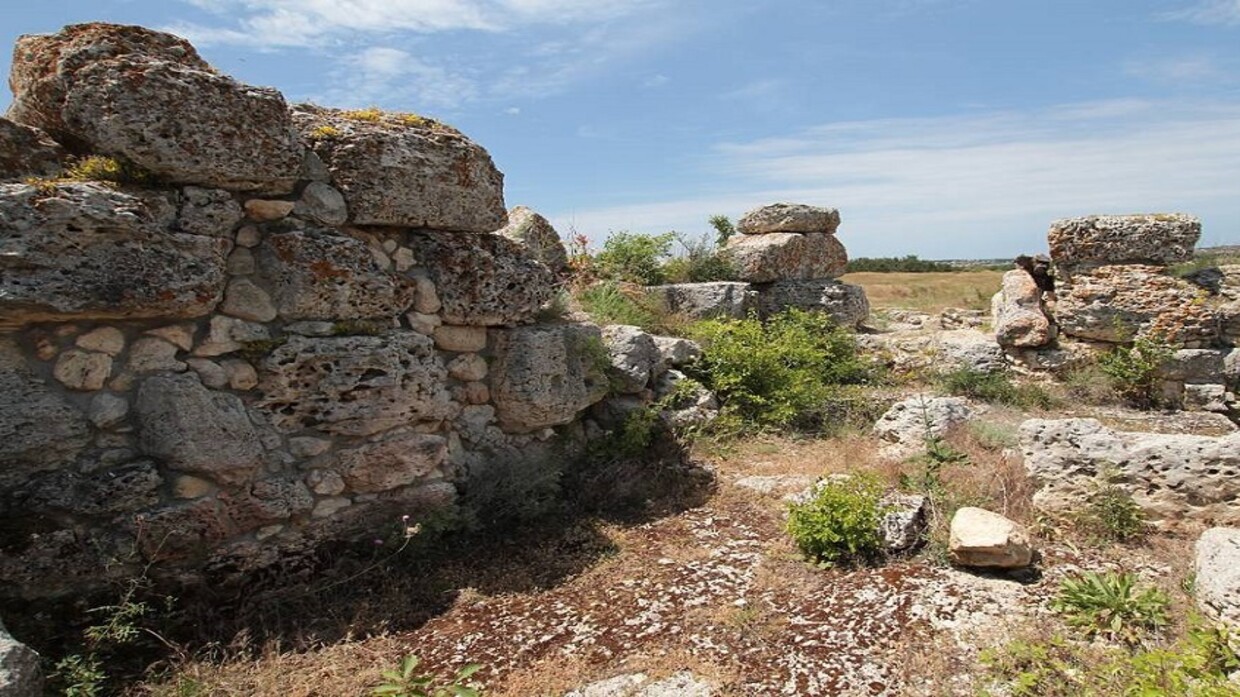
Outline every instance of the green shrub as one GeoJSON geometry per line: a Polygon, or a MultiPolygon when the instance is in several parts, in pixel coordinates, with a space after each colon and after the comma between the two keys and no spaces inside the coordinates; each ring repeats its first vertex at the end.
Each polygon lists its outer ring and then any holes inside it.
{"type": "Polygon", "coordinates": [[[717,214],[710,217],[707,221],[716,232],[716,246],[721,248],[725,246],[730,239],[736,232],[735,226],[729,218],[725,215],[717,214]]]}
{"type": "Polygon", "coordinates": [[[1137,649],[1099,647],[1072,641],[1058,635],[1045,639],[1012,641],[1002,648],[983,651],[981,661],[987,670],[990,684],[983,694],[1006,695],[1013,697],[1111,697],[1117,695],[1136,697],[1235,697],[1240,691],[1229,679],[1229,674],[1240,667],[1240,660],[1233,649],[1235,636],[1224,628],[1208,626],[1193,618],[1184,637],[1168,645],[1137,649]]]}
{"type": "Polygon", "coordinates": [[[1075,402],[1091,405],[1110,405],[1121,401],[1120,391],[1116,381],[1096,363],[1090,363],[1072,369],[1063,376],[1063,390],[1067,397],[1075,402]]]}
{"type": "Polygon", "coordinates": [[[1170,600],[1166,593],[1154,587],[1136,591],[1136,576],[1125,572],[1088,572],[1074,578],[1065,579],[1061,584],[1059,594],[1051,603],[1051,608],[1064,616],[1068,624],[1084,631],[1087,636],[1099,636],[1135,644],[1142,639],[1146,632],[1167,626],[1170,600]]]}
{"type": "Polygon", "coordinates": [[[92,155],[77,160],[65,171],[64,178],[79,181],[100,181],[124,184],[147,185],[155,183],[155,177],[149,172],[123,158],[92,155]]]}
{"type": "Polygon", "coordinates": [[[433,676],[416,672],[421,660],[415,655],[409,655],[404,658],[397,669],[382,671],[383,683],[373,688],[371,694],[377,697],[477,697],[482,694],[477,687],[466,681],[483,667],[479,664],[470,664],[460,669],[449,684],[439,684],[433,676]]]}
{"type": "Polygon", "coordinates": [[[1035,385],[1025,385],[1014,382],[1006,371],[985,372],[966,367],[940,374],[937,380],[942,388],[949,394],[966,397],[989,403],[1000,404],[1022,408],[1050,408],[1056,403],[1052,395],[1044,389],[1035,385]]]}
{"type": "Polygon", "coordinates": [[[599,324],[620,324],[637,326],[649,332],[660,335],[679,336],[686,331],[687,320],[669,311],[661,300],[646,293],[641,289],[630,286],[626,288],[613,281],[604,281],[580,290],[576,296],[583,309],[599,324]]]}
{"type": "Polygon", "coordinates": [[[916,255],[908,255],[904,257],[870,258],[862,257],[848,260],[846,273],[863,272],[949,272],[961,270],[952,265],[933,261],[919,259],[916,255]]]}
{"type": "Polygon", "coordinates": [[[873,559],[883,550],[880,523],[885,512],[879,502],[884,492],[883,484],[873,475],[859,473],[820,481],[815,487],[811,497],[804,501],[790,504],[787,530],[807,559],[817,563],[830,564],[873,559]]]}
{"type": "Polygon", "coordinates": [[[704,237],[694,240],[678,234],[675,239],[682,247],[683,254],[667,260],[663,266],[663,274],[666,283],[692,283],[735,280],[737,273],[730,254],[725,250],[717,248],[715,244],[704,237]]]}
{"type": "Polygon", "coordinates": [[[816,430],[826,425],[824,407],[840,385],[861,384],[873,379],[875,368],[860,358],[853,335],[838,327],[827,315],[790,310],[773,317],[765,324],[756,318],[711,320],[694,325],[691,332],[703,345],[704,352],[693,371],[695,377],[719,396],[725,414],[746,425],[783,429],[816,430]]]}
{"type": "Polygon", "coordinates": [[[1099,359],[1099,368],[1114,381],[1121,396],[1135,408],[1150,409],[1159,406],[1159,371],[1172,355],[1172,349],[1166,343],[1147,337],[1140,337],[1127,347],[1117,347],[1099,359]]]}
{"type": "Polygon", "coordinates": [[[1117,486],[1105,485],[1098,489],[1078,518],[1078,524],[1082,530],[1103,541],[1125,542],[1140,538],[1148,531],[1144,513],[1128,492],[1117,486]]]}
{"type": "Polygon", "coordinates": [[[670,233],[655,236],[622,232],[618,232],[610,235],[604,243],[602,250],[593,257],[596,271],[601,278],[644,285],[659,285],[665,281],[663,262],[670,252],[676,234],[670,233]]]}

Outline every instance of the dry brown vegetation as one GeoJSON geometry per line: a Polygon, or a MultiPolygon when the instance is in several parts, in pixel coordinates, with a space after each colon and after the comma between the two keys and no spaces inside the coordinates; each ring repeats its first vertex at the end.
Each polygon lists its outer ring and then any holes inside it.
{"type": "Polygon", "coordinates": [[[900,308],[932,313],[937,313],[949,308],[988,309],[991,297],[999,287],[1004,271],[990,270],[974,271],[911,273],[858,272],[844,275],[839,280],[864,287],[872,309],[900,308]]]}

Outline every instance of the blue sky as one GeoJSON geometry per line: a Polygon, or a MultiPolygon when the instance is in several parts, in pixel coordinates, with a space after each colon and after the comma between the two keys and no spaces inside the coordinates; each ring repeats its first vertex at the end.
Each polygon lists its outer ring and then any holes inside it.
{"type": "Polygon", "coordinates": [[[1000,257],[1044,249],[1047,225],[1055,218],[1093,213],[1184,211],[1202,216],[1204,244],[1240,244],[1240,0],[234,0],[6,0],[2,41],[90,19],[143,24],[184,34],[217,68],[246,82],[277,87],[291,100],[414,111],[453,123],[487,148],[506,175],[507,203],[528,205],[551,218],[563,235],[575,230],[601,241],[610,230],[704,232],[711,214],[739,215],[754,205],[783,200],[835,206],[842,212],[841,236],[852,256],[917,254],[925,258],[1000,257]]]}

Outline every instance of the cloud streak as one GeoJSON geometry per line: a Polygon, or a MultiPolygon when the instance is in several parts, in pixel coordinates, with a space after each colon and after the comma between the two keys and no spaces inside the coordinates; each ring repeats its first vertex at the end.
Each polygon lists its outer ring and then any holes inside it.
{"type": "Polygon", "coordinates": [[[711,213],[739,214],[750,207],[783,199],[839,207],[845,216],[841,235],[854,255],[920,254],[931,257],[1002,256],[1023,249],[1041,249],[1049,220],[1087,213],[1180,210],[1202,214],[1205,222],[1240,238],[1240,200],[1235,182],[1240,181],[1240,104],[1179,104],[1123,100],[1065,105],[1039,110],[824,124],[787,137],[719,145],[706,168],[726,176],[727,185],[713,194],[552,215],[556,222],[601,239],[609,229],[698,231],[711,213]]]}
{"type": "Polygon", "coordinates": [[[1203,0],[1191,6],[1163,14],[1164,19],[1187,21],[1199,24],[1231,26],[1240,26],[1240,0],[1203,0]]]}

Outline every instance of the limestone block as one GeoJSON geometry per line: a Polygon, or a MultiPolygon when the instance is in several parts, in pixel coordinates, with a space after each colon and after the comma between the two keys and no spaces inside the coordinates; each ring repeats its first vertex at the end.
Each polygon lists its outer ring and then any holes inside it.
{"type": "Polygon", "coordinates": [[[837,209],[813,206],[802,204],[778,203],[759,207],[747,212],[738,220],[736,228],[739,233],[750,235],[777,233],[824,233],[833,234],[840,224],[840,215],[837,209]]]}
{"type": "Polygon", "coordinates": [[[495,232],[513,240],[525,247],[530,256],[541,262],[553,271],[558,273],[564,270],[568,264],[567,252],[559,234],[545,217],[524,206],[516,206],[508,212],[508,225],[495,232]]]}
{"type": "Polygon", "coordinates": [[[72,25],[53,35],[26,35],[18,38],[10,77],[14,98],[8,114],[15,121],[44,129],[59,140],[87,146],[90,151],[121,156],[168,181],[235,190],[252,189],[290,191],[296,181],[304,152],[295,134],[284,98],[274,90],[247,86],[214,72],[183,38],[139,27],[97,23],[72,25]]]}
{"type": "Polygon", "coordinates": [[[729,318],[743,318],[758,308],[758,294],[750,284],[738,282],[710,282],[706,283],[695,283],[673,284],[647,287],[646,292],[659,302],[663,303],[670,312],[681,314],[692,319],[729,318]]]}
{"type": "Polygon", "coordinates": [[[381,115],[372,120],[355,119],[340,111],[308,105],[297,105],[293,118],[316,154],[321,158],[347,203],[350,223],[361,225],[387,225],[461,232],[490,233],[507,223],[503,199],[503,175],[495,167],[488,153],[456,130],[427,120],[407,118],[399,114],[381,115]]]}
{"type": "Polygon", "coordinates": [[[1005,568],[1009,569],[1027,567],[1032,563],[1033,551],[1028,535],[1020,525],[999,514],[979,508],[963,507],[956,512],[950,524],[949,559],[953,564],[970,567],[1005,568]]]}
{"type": "Polygon", "coordinates": [[[1195,245],[1201,235],[1201,223],[1197,218],[1182,214],[1149,214],[1145,215],[1102,215],[1059,220],[1052,223],[1048,236],[1051,256],[1057,265],[1101,264],[1140,264],[1163,265],[1191,260],[1195,245]]]}
{"type": "Polygon", "coordinates": [[[277,428],[290,433],[310,426],[329,433],[362,436],[421,421],[451,418],[458,410],[446,388],[447,372],[428,337],[410,331],[394,331],[384,336],[352,336],[317,338],[294,336],[267,357],[260,369],[260,408],[267,412],[277,428]]]}
{"type": "Polygon", "coordinates": [[[530,256],[519,244],[499,235],[457,235],[449,233],[420,232],[411,235],[410,246],[421,263],[429,272],[438,299],[442,304],[441,313],[445,323],[474,326],[517,325],[533,321],[540,308],[555,294],[556,277],[547,267],[530,256]]]}
{"type": "Polygon", "coordinates": [[[443,436],[427,434],[406,434],[356,448],[341,450],[338,454],[338,468],[348,489],[357,493],[386,491],[411,484],[431,474],[445,459],[447,452],[447,441],[443,436]]]}
{"type": "Polygon", "coordinates": [[[605,363],[600,365],[598,352],[603,349],[600,330],[592,325],[546,325],[524,328],[493,331],[494,358],[491,365],[491,393],[501,427],[507,431],[528,432],[571,422],[579,412],[601,399],[609,390],[605,363]]]}
{"type": "Polygon", "coordinates": [[[602,328],[602,339],[610,357],[612,386],[620,394],[637,394],[644,390],[662,359],[653,337],[638,327],[623,325],[609,325],[602,328]]]}
{"type": "Polygon", "coordinates": [[[49,387],[31,371],[14,341],[0,337],[0,490],[21,482],[36,472],[63,466],[73,461],[89,442],[90,430],[84,415],[49,387]]]}
{"type": "Polygon", "coordinates": [[[1001,289],[992,300],[992,322],[997,342],[1003,347],[1034,348],[1050,344],[1054,337],[1052,326],[1042,307],[1042,291],[1038,288],[1030,274],[1020,268],[1004,273],[1001,289]]]}
{"type": "Polygon", "coordinates": [[[800,234],[779,232],[759,235],[738,235],[731,238],[726,247],[731,256],[740,280],[752,283],[765,283],[786,280],[832,279],[844,274],[847,262],[847,254],[845,248],[834,235],[821,233],[800,234]]]}
{"type": "Polygon", "coordinates": [[[761,316],[768,317],[789,309],[827,313],[840,326],[852,328],[857,326],[868,317],[870,308],[868,299],[862,287],[829,279],[816,280],[790,280],[778,281],[758,288],[758,305],[761,316]]]}
{"type": "Polygon", "coordinates": [[[55,177],[60,174],[67,154],[63,148],[38,129],[16,123],[6,118],[0,117],[0,181],[9,180],[19,181],[31,177],[55,177]]]}

